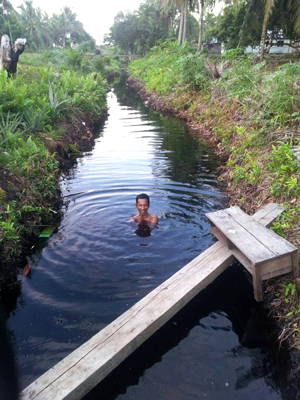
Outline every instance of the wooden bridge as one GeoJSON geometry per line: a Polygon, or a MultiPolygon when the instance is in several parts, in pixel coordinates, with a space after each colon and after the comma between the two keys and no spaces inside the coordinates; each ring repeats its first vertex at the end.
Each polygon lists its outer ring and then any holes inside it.
{"type": "Polygon", "coordinates": [[[257,301],[261,301],[263,297],[261,281],[285,273],[292,272],[294,277],[298,277],[298,269],[297,248],[268,229],[278,215],[283,212],[284,208],[276,204],[269,204],[251,217],[237,207],[206,214],[213,225],[212,231],[220,240],[197,257],[137,303],[113,322],[44,374],[24,390],[21,394],[21,400],[43,400],[80,399],[100,382],[126,358],[170,319],[193,298],[237,259],[243,264],[253,277],[254,295],[257,301]]]}

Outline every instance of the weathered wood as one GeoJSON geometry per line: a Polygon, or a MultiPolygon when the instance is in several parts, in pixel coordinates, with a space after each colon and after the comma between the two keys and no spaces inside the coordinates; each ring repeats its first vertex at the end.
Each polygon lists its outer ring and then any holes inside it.
{"type": "Polygon", "coordinates": [[[295,279],[299,274],[297,255],[298,249],[286,240],[264,226],[259,221],[264,221],[264,223],[269,225],[270,221],[280,213],[284,209],[273,205],[265,208],[265,214],[260,212],[251,218],[238,207],[234,207],[208,214],[206,215],[211,221],[213,225],[212,231],[220,241],[232,243],[229,247],[232,253],[246,268],[253,276],[254,296],[257,301],[262,301],[263,297],[262,288],[262,280],[268,279],[285,273],[292,272],[295,279]]]}
{"type": "MultiPolygon", "coordinates": [[[[257,264],[273,258],[277,256],[263,244],[255,237],[242,226],[231,217],[231,215],[224,210],[213,212],[214,213],[207,214],[208,219],[221,231],[226,238],[232,242],[234,246],[238,248],[253,264],[257,264]]],[[[253,220],[260,228],[264,228],[262,225],[253,220]]]]}
{"type": "Polygon", "coordinates": [[[267,248],[275,255],[278,256],[289,253],[293,252],[297,249],[292,244],[282,237],[278,235],[273,231],[263,226],[256,221],[252,217],[248,215],[244,212],[238,207],[233,207],[228,209],[224,210],[230,216],[252,235],[255,237],[267,248]]]}
{"type": "Polygon", "coordinates": [[[255,266],[256,265],[252,265],[253,277],[253,283],[254,293],[254,297],[257,302],[259,302],[263,301],[263,292],[262,288],[261,271],[261,265],[255,266]]]}
{"type": "MultiPolygon", "coordinates": [[[[102,380],[117,366],[184,306],[196,295],[210,283],[232,263],[234,259],[231,251],[219,241],[193,260],[114,321],[27,387],[21,394],[21,400],[45,400],[80,399],[102,380]]],[[[258,219],[266,221],[267,210],[264,216],[261,211],[258,219]]]]}
{"type": "Polygon", "coordinates": [[[262,275],[261,273],[262,280],[270,279],[270,278],[287,273],[289,273],[293,271],[292,258],[292,254],[288,254],[283,256],[279,257],[274,260],[272,260],[268,261],[263,264],[262,275]]]}
{"type": "Polygon", "coordinates": [[[227,209],[208,214],[207,216],[218,229],[254,264],[257,265],[273,258],[283,255],[295,252],[298,249],[286,240],[256,221],[254,218],[246,214],[238,207],[233,207],[227,209]]]}
{"type": "Polygon", "coordinates": [[[276,203],[269,203],[262,209],[261,209],[255,213],[252,217],[252,218],[263,225],[268,228],[272,225],[274,221],[284,210],[284,206],[276,203]]]}
{"type": "Polygon", "coordinates": [[[292,255],[292,264],[293,274],[293,278],[295,279],[299,277],[299,272],[298,255],[298,248],[292,255]]]}

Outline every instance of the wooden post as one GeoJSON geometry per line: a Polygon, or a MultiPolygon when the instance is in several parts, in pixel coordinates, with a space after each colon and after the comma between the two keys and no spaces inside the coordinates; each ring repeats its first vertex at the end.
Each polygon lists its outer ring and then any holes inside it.
{"type": "Polygon", "coordinates": [[[258,265],[252,264],[253,272],[253,278],[254,296],[256,301],[259,302],[263,301],[263,296],[262,285],[261,276],[260,265],[258,265]]]}
{"type": "Polygon", "coordinates": [[[292,270],[293,278],[295,279],[299,277],[299,273],[298,256],[298,251],[296,251],[291,255],[292,259],[292,270]]]}

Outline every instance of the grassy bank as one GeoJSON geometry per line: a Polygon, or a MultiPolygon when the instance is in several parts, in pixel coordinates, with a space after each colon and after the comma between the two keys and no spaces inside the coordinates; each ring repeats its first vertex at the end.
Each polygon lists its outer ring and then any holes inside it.
{"type": "MultiPolygon", "coordinates": [[[[16,79],[8,79],[6,72],[0,70],[0,235],[1,279],[5,280],[16,273],[16,266],[24,251],[29,249],[34,239],[46,226],[58,221],[61,202],[58,182],[61,166],[70,153],[77,153],[88,148],[93,138],[92,130],[94,126],[106,113],[107,78],[111,73],[111,66],[105,67],[102,60],[95,72],[89,73],[80,66],[71,64],[69,58],[77,55],[70,51],[65,54],[62,62],[55,66],[49,64],[45,67],[34,67],[23,63],[19,67],[16,79]]],[[[46,52],[28,56],[33,64],[45,64],[46,52]]],[[[114,75],[118,74],[115,66],[113,66],[114,75]]]]}
{"type": "MultiPolygon", "coordinates": [[[[154,48],[145,58],[134,61],[130,66],[130,83],[137,88],[148,105],[165,112],[169,112],[185,120],[192,129],[198,131],[215,145],[216,151],[225,161],[220,173],[220,180],[226,184],[226,189],[230,205],[238,205],[250,214],[269,202],[279,202],[285,205],[286,211],[275,223],[273,229],[299,248],[300,244],[300,161],[296,156],[300,148],[300,66],[298,58],[269,60],[258,63],[254,58],[248,57],[238,50],[230,50],[223,55],[209,56],[200,56],[187,47],[179,48],[174,44],[167,43],[154,48]]],[[[288,276],[267,283],[268,301],[272,304],[271,310],[282,326],[280,341],[290,337],[292,345],[300,349],[300,304],[295,285],[288,276]]]]}

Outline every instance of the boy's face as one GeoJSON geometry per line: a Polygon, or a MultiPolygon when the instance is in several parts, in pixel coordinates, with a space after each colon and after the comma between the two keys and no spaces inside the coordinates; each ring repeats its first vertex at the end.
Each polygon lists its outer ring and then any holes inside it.
{"type": "Polygon", "coordinates": [[[146,199],[138,199],[138,202],[136,203],[136,207],[138,210],[140,215],[146,215],[148,211],[149,207],[148,200],[146,199]]]}

